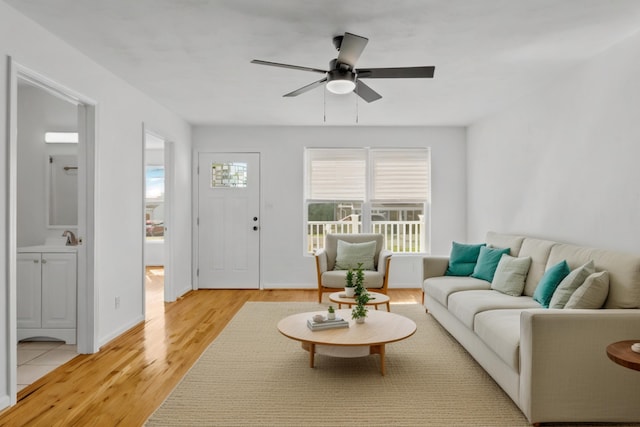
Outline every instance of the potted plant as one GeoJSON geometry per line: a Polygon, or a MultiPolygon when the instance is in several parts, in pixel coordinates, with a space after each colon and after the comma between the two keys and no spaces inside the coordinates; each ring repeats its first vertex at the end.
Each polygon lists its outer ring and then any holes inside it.
{"type": "Polygon", "coordinates": [[[328,307],[328,312],[327,319],[330,320],[334,320],[335,318],[335,311],[332,305],[328,307]]]}
{"type": "Polygon", "coordinates": [[[349,269],[346,274],[345,294],[349,298],[353,298],[355,293],[354,275],[353,270],[349,269]]]}
{"type": "Polygon", "coordinates": [[[364,273],[362,268],[362,264],[359,264],[357,269],[355,273],[354,290],[354,294],[356,302],[356,306],[352,309],[352,319],[356,319],[356,323],[363,323],[367,314],[367,309],[366,305],[370,298],[368,293],[366,289],[363,284],[364,282],[364,273]]]}

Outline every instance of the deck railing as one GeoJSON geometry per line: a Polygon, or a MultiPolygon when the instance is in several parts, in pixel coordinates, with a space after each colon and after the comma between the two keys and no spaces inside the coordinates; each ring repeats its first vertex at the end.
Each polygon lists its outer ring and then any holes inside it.
{"type": "MultiPolygon", "coordinates": [[[[372,221],[373,233],[379,233],[385,235],[386,249],[396,253],[409,253],[422,252],[425,247],[422,221],[372,221]]],[[[362,226],[361,222],[344,221],[308,221],[307,242],[308,251],[312,253],[317,249],[323,248],[326,234],[339,233],[362,233],[362,226]]]]}

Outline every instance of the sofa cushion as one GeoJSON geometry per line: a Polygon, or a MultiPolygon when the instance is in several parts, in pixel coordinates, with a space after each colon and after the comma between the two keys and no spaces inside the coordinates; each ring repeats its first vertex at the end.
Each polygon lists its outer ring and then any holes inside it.
{"type": "Polygon", "coordinates": [[[452,244],[452,248],[449,260],[449,264],[445,275],[452,276],[470,276],[475,268],[481,247],[486,246],[486,244],[463,244],[454,241],[452,244]]]}
{"type": "Polygon", "coordinates": [[[563,260],[547,269],[541,279],[533,295],[533,299],[539,303],[545,308],[549,308],[549,303],[555,290],[560,283],[570,272],[570,270],[566,261],[563,260]]]}
{"type": "Polygon", "coordinates": [[[497,248],[481,247],[477,263],[471,276],[475,278],[492,282],[497,266],[503,254],[508,254],[510,250],[509,248],[497,248]]]}
{"type": "Polygon", "coordinates": [[[373,241],[358,243],[351,243],[341,240],[337,240],[337,255],[334,270],[346,270],[358,268],[359,264],[362,264],[362,269],[367,270],[375,270],[374,263],[374,259],[377,243],[373,241]]]}
{"type": "Polygon", "coordinates": [[[524,257],[528,256],[531,257],[531,264],[526,279],[523,294],[529,296],[533,296],[535,290],[540,280],[544,274],[551,249],[556,243],[552,241],[526,237],[523,242],[518,257],[524,257]]]}
{"type": "Polygon", "coordinates": [[[520,365],[520,359],[519,355],[520,345],[520,316],[523,309],[502,309],[485,311],[476,315],[474,325],[474,331],[479,338],[490,348],[508,365],[515,371],[519,373],[520,365]]]}
{"type": "Polygon", "coordinates": [[[607,271],[602,271],[590,275],[585,281],[571,296],[564,308],[567,309],[600,309],[606,301],[609,289],[609,275],[607,271]]]}
{"type": "Polygon", "coordinates": [[[436,277],[426,279],[423,284],[423,288],[426,298],[430,298],[438,302],[446,308],[448,305],[448,297],[455,292],[470,290],[490,290],[490,283],[486,281],[469,277],[443,276],[445,277],[436,277]]]}
{"type": "MultiPolygon", "coordinates": [[[[329,288],[335,288],[337,289],[344,288],[346,283],[346,276],[347,270],[335,270],[324,272],[321,277],[322,285],[329,288]]],[[[371,289],[382,288],[384,280],[384,278],[382,274],[376,271],[365,270],[364,273],[365,277],[364,282],[365,287],[371,289]]]]}
{"type": "Polygon", "coordinates": [[[531,257],[513,257],[504,253],[499,262],[490,288],[512,296],[521,296],[524,288],[526,278],[531,262],[531,257]]]}
{"type": "Polygon", "coordinates": [[[489,231],[486,236],[486,241],[488,246],[496,248],[510,248],[510,256],[519,256],[520,251],[525,237],[523,236],[506,234],[489,231]]]}
{"type": "Polygon", "coordinates": [[[633,254],[609,250],[596,249],[566,244],[557,244],[551,250],[548,263],[557,262],[558,259],[565,259],[571,268],[575,268],[593,259],[597,271],[609,271],[609,292],[604,307],[608,309],[625,308],[640,308],[640,256],[633,254]]]}
{"type": "Polygon", "coordinates": [[[474,327],[474,319],[477,314],[489,310],[503,309],[534,308],[540,308],[540,304],[536,302],[530,297],[525,296],[515,297],[491,290],[471,290],[453,293],[448,297],[448,310],[453,315],[472,331],[474,327]]]}
{"type": "Polygon", "coordinates": [[[553,294],[549,304],[549,308],[556,308],[560,309],[564,307],[569,300],[571,296],[579,286],[581,286],[584,282],[591,274],[595,273],[595,269],[593,261],[589,261],[589,262],[570,272],[560,283],[553,294]]]}

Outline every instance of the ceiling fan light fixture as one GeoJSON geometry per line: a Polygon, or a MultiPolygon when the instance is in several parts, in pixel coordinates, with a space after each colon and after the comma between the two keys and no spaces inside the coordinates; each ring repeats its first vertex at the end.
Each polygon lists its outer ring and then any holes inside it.
{"type": "Polygon", "coordinates": [[[356,86],[355,82],[356,76],[353,72],[349,71],[333,70],[328,73],[327,78],[326,89],[335,94],[346,94],[350,93],[354,90],[356,86]]]}

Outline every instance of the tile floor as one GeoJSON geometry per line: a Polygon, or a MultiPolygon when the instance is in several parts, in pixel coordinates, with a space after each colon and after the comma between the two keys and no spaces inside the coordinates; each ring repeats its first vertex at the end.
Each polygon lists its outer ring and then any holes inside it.
{"type": "Polygon", "coordinates": [[[17,372],[17,390],[19,391],[54,369],[72,359],[78,355],[76,345],[67,345],[60,341],[48,342],[50,341],[27,341],[18,343],[17,354],[18,365],[17,372]]]}

